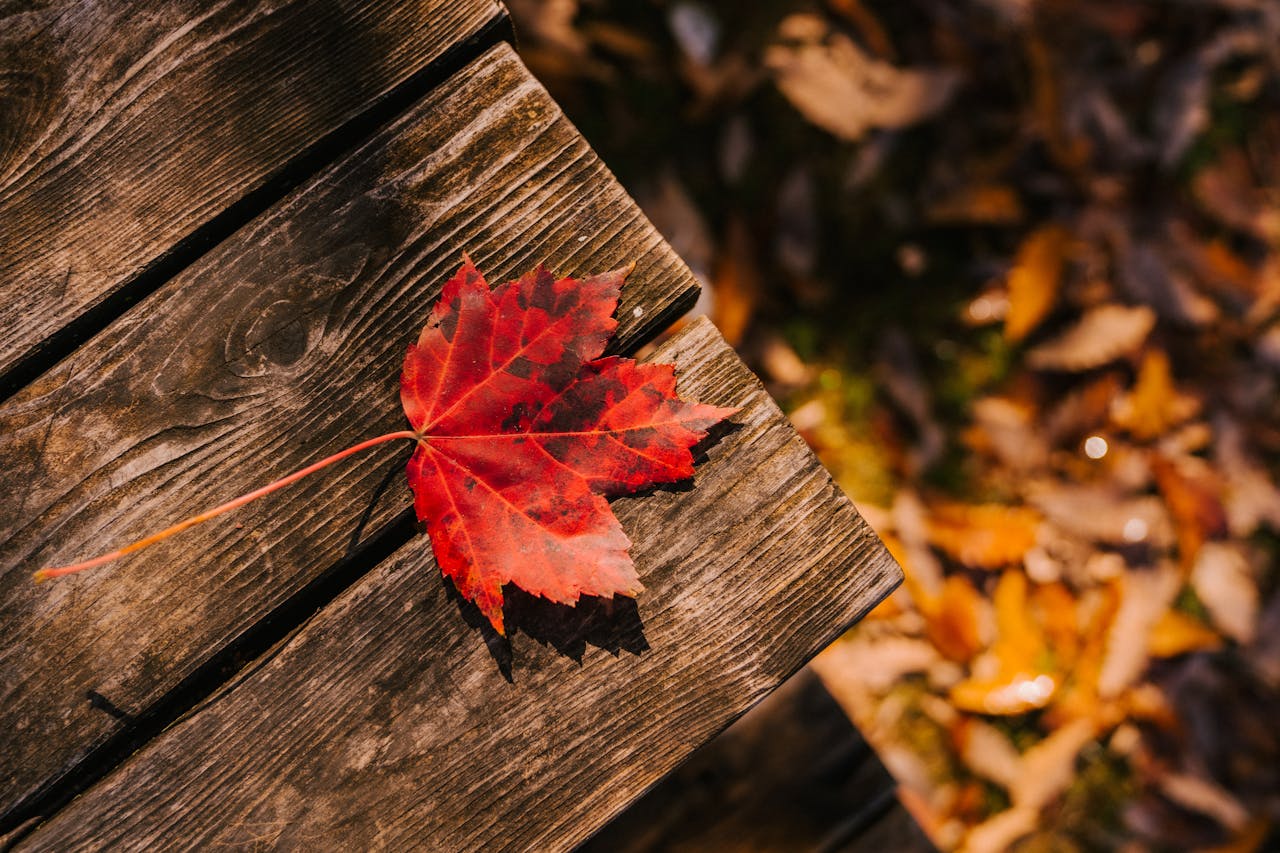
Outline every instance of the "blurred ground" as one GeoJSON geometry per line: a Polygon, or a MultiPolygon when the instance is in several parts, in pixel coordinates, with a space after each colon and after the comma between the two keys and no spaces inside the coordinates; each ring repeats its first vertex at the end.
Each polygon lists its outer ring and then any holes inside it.
{"type": "Polygon", "coordinates": [[[754,367],[906,569],[907,585],[813,667],[901,783],[903,800],[940,848],[972,850],[1250,850],[1279,848],[1280,790],[1280,489],[1280,3],[1275,0],[842,0],[745,3],[646,0],[511,0],[523,56],[707,286],[701,306],[754,367]]]}

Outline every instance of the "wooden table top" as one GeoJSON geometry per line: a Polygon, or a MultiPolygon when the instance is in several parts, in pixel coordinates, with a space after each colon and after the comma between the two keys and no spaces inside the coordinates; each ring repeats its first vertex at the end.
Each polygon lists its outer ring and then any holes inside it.
{"type": "Polygon", "coordinates": [[[68,0],[0,15],[0,555],[0,838],[25,849],[163,846],[566,849],[584,838],[795,670],[898,584],[899,570],[761,387],[707,322],[692,323],[650,357],[676,363],[684,397],[743,409],[709,446],[692,484],[613,502],[647,591],[636,601],[586,602],[573,610],[510,594],[511,641],[499,640],[439,576],[427,538],[415,532],[400,447],[376,451],[117,564],[37,587],[31,571],[96,554],[253,488],[370,436],[405,427],[398,403],[399,362],[464,249],[497,281],[542,261],[563,274],[588,274],[636,262],[623,293],[615,351],[634,351],[692,303],[697,284],[511,50],[505,11],[492,1],[93,4],[68,0]]]}

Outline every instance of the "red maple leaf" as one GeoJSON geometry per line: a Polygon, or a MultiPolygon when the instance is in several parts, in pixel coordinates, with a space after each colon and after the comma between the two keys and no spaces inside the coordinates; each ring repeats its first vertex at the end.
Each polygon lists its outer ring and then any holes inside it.
{"type": "Polygon", "coordinates": [[[605,498],[692,476],[692,447],[706,435],[706,429],[737,410],[682,401],[676,394],[674,367],[600,355],[617,324],[612,318],[628,268],[584,279],[555,279],[543,266],[492,291],[469,258],[445,288],[416,344],[409,345],[401,380],[401,399],[412,428],[368,439],[274,482],[108,554],[71,565],[36,571],[37,580],[71,574],[112,561],[267,495],[347,457],[388,441],[412,438],[419,445],[407,468],[417,514],[426,523],[441,572],[503,633],[503,584],[510,583],[558,603],[573,604],[582,596],[636,595],[643,588],[627,551],[630,543],[605,498]]]}
{"type": "Polygon", "coordinates": [[[692,476],[692,447],[706,435],[706,429],[736,410],[682,401],[676,396],[673,366],[600,356],[617,323],[611,318],[628,268],[584,279],[555,279],[544,266],[492,290],[469,259],[445,287],[417,343],[408,347],[401,384],[402,403],[420,443],[407,468],[417,514],[427,525],[440,569],[502,634],[503,585],[509,583],[558,603],[573,604],[582,596],[636,595],[643,588],[627,551],[630,543],[605,498],[692,476]]]}

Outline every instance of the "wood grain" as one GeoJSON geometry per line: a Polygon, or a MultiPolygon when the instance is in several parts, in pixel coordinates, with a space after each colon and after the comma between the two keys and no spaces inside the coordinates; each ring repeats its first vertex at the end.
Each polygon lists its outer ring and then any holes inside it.
{"type": "Polygon", "coordinates": [[[620,306],[619,346],[635,346],[695,299],[697,284],[507,46],[499,44],[365,146],[294,193],[134,309],[0,409],[0,696],[0,812],[74,768],[90,749],[148,708],[210,656],[344,556],[358,530],[376,531],[411,505],[399,468],[410,448],[388,444],[238,512],[224,523],[205,525],[113,566],[37,586],[29,573],[106,551],[277,478],[362,439],[406,427],[397,394],[402,358],[464,248],[498,281],[544,261],[565,273],[594,273],[637,261],[620,306]],[[390,473],[392,485],[379,500],[378,485],[390,473]]]}
{"type": "Polygon", "coordinates": [[[493,27],[504,15],[496,0],[251,0],[247,2],[54,0],[40,3],[0,3],[0,297],[0,376],[39,347],[43,340],[106,299],[219,212],[257,188],[303,150],[442,57],[451,48],[493,27]]]}
{"type": "Polygon", "coordinates": [[[845,851],[851,853],[931,853],[934,849],[897,799],[894,780],[811,669],[806,667],[712,741],[697,750],[686,762],[577,849],[577,853],[689,853],[712,850],[768,851],[773,850],[845,851]],[[894,842],[885,846],[885,836],[891,834],[894,842]]]}
{"type": "Polygon", "coordinates": [[[509,648],[487,645],[474,608],[456,606],[441,580],[424,538],[408,544],[305,625],[287,645],[226,693],[156,740],[32,835],[20,849],[146,849],[170,845],[328,849],[558,850],[572,847],[769,691],[891,590],[901,578],[896,565],[759,384],[707,322],[700,321],[660,348],[653,359],[677,363],[683,397],[742,408],[732,429],[709,446],[691,487],[614,501],[646,589],[636,606],[628,599],[571,608],[514,602],[507,624],[518,627],[509,648]]]}

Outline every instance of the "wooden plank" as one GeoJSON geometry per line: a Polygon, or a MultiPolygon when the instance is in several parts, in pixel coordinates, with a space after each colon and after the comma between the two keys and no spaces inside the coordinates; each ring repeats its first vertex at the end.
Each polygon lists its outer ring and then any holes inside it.
{"type": "Polygon", "coordinates": [[[388,445],[240,512],[224,524],[205,525],[120,564],[37,587],[30,571],[90,556],[261,485],[361,439],[404,428],[397,382],[406,343],[416,337],[440,288],[466,249],[499,281],[545,260],[562,272],[590,273],[638,262],[619,307],[621,345],[636,345],[695,299],[697,284],[507,46],[501,44],[441,87],[401,121],[270,210],[0,409],[0,625],[0,805],[7,809],[74,767],[90,749],[149,708],[207,658],[345,555],[357,530],[376,531],[410,506],[402,477],[379,499],[379,484],[410,448],[388,445]]]}
{"type": "Polygon", "coordinates": [[[331,0],[221,2],[132,0],[108,3],[58,0],[40,3],[0,3],[0,297],[0,377],[37,351],[47,338],[108,299],[212,217],[260,187],[300,153],[466,41],[495,30],[505,14],[497,0],[331,0]]]}
{"type": "Polygon", "coordinates": [[[741,408],[734,428],[709,447],[692,486],[614,501],[646,589],[636,607],[627,600],[574,610],[525,600],[507,620],[518,629],[509,649],[486,647],[474,609],[458,607],[441,580],[425,538],[410,543],[328,607],[241,683],[162,736],[31,836],[26,849],[152,848],[178,842],[195,847],[304,847],[319,849],[557,850],[572,847],[771,689],[893,588],[900,578],[897,566],[757,382],[705,319],[661,347],[653,359],[676,362],[684,397],[741,408]],[[509,661],[511,681],[505,679],[498,661],[509,661]]]}
{"type": "Polygon", "coordinates": [[[813,671],[805,668],[715,739],[698,749],[685,763],[577,849],[577,853],[641,853],[645,851],[762,850],[862,851],[866,853],[929,853],[933,848],[896,798],[896,783],[813,671]],[[895,844],[884,847],[881,828],[900,828],[895,844]]]}

